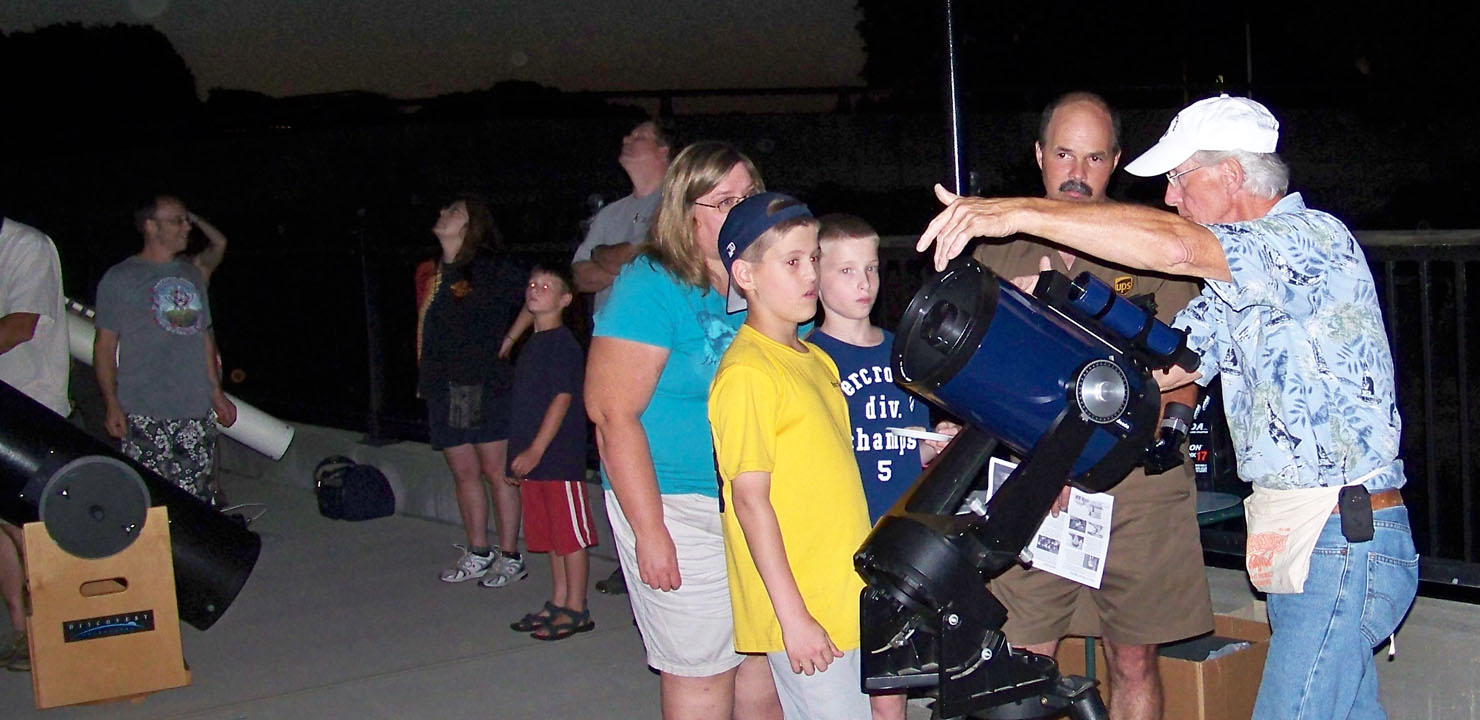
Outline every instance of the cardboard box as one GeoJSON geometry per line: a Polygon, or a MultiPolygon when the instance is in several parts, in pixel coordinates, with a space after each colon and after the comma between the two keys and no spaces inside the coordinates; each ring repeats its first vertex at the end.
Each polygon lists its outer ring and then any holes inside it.
{"type": "MultiPolygon", "coordinates": [[[[1208,639],[1172,644],[1162,648],[1159,664],[1165,699],[1163,716],[1164,720],[1250,720],[1267,652],[1270,633],[1267,623],[1216,614],[1214,637],[1249,642],[1251,646],[1209,661],[1192,661],[1176,657],[1197,645],[1208,646],[1208,639]]],[[[1067,638],[1059,644],[1057,659],[1061,673],[1068,675],[1085,675],[1085,641],[1080,638],[1067,638]]],[[[1094,676],[1100,683],[1100,692],[1108,704],[1114,690],[1109,685],[1109,672],[1102,642],[1095,642],[1094,676]]]]}

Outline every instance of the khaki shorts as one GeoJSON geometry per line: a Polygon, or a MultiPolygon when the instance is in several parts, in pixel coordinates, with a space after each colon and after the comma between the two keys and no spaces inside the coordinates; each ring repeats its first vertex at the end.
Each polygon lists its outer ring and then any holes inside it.
{"type": "Polygon", "coordinates": [[[734,651],[734,625],[718,499],[695,494],[662,495],[664,522],[677,550],[681,586],[672,592],[655,590],[641,581],[635,550],[635,536],[613,492],[606,491],[607,510],[633,610],[646,649],[648,665],[661,672],[684,677],[710,677],[735,668],[747,657],[734,651]]]}
{"type": "Polygon", "coordinates": [[[1004,629],[1010,642],[1019,646],[1053,642],[1067,635],[1101,637],[1120,644],[1145,645],[1175,641],[1212,631],[1212,612],[1197,523],[1194,485],[1190,476],[1179,469],[1147,478],[1139,468],[1109,492],[1115,496],[1110,541],[1101,588],[1097,590],[1043,571],[1027,570],[1016,566],[990,583],[990,589],[1008,609],[1009,617],[1004,629]]]}

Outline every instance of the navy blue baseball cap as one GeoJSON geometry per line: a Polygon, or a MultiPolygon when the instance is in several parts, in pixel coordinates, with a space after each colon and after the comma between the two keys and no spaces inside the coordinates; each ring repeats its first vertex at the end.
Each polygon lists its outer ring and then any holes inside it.
{"type": "MultiPolygon", "coordinates": [[[[749,197],[737,204],[730,210],[718,235],[718,250],[726,271],[730,273],[734,260],[753,244],[756,239],[781,222],[795,218],[813,217],[809,208],[789,195],[773,192],[763,192],[749,197]],[[767,212],[770,205],[778,199],[795,203],[773,213],[767,212]]],[[[747,303],[734,285],[732,276],[727,301],[727,313],[734,313],[746,309],[747,303]]]]}

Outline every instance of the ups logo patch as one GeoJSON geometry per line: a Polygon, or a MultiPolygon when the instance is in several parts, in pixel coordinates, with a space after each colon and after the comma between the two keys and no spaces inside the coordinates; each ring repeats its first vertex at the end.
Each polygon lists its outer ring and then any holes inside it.
{"type": "Polygon", "coordinates": [[[1130,295],[1133,291],[1135,287],[1135,278],[1132,276],[1119,276],[1114,279],[1113,287],[1116,293],[1123,296],[1130,295]]]}

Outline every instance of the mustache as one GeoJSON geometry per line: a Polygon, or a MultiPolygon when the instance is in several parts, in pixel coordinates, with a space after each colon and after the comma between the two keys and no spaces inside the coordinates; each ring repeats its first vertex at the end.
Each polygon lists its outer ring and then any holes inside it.
{"type": "Polygon", "coordinates": [[[1059,192],[1076,192],[1088,197],[1094,197],[1094,190],[1084,182],[1076,179],[1068,179],[1059,186],[1059,192]]]}

